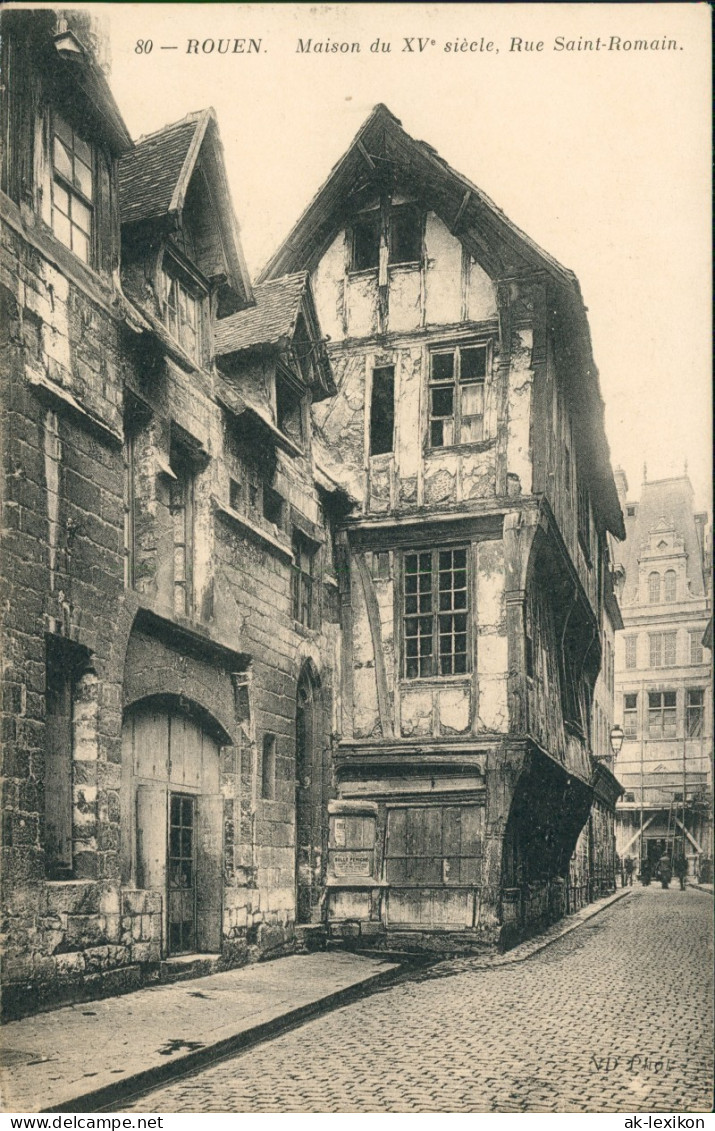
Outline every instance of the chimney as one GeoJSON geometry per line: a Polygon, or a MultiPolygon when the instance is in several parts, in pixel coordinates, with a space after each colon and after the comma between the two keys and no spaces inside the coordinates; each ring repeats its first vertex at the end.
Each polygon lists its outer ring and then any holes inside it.
{"type": "Polygon", "coordinates": [[[614,476],[619,502],[622,509],[624,509],[628,491],[628,484],[625,472],[622,467],[618,466],[614,471],[614,476]]]}

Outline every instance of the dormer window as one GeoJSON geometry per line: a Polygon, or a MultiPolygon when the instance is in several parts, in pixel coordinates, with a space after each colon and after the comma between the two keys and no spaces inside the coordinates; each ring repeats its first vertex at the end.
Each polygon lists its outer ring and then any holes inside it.
{"type": "Polygon", "coordinates": [[[52,228],[57,238],[85,263],[91,264],[94,205],[94,155],[91,146],[82,138],[56,113],[53,122],[53,137],[52,228]]]}
{"type": "Polygon", "coordinates": [[[164,292],[164,321],[171,335],[191,359],[198,362],[200,358],[201,342],[201,295],[195,287],[169,263],[165,259],[165,265],[162,273],[164,292]]]}

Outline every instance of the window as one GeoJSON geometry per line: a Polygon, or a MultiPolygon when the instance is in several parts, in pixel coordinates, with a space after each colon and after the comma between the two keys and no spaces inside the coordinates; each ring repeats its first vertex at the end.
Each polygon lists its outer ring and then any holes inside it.
{"type": "Polygon", "coordinates": [[[243,510],[243,488],[242,483],[232,478],[229,481],[229,505],[233,510],[238,511],[243,510]]]}
{"type": "Polygon", "coordinates": [[[422,242],[422,226],[420,212],[414,207],[408,205],[395,208],[391,211],[389,233],[389,263],[397,264],[418,262],[421,258],[422,242]]]}
{"type": "Polygon", "coordinates": [[[637,635],[625,636],[625,665],[626,669],[635,669],[637,666],[637,635]]]}
{"type": "Polygon", "coordinates": [[[307,628],[313,628],[315,620],[314,599],[315,564],[316,553],[314,544],[299,532],[295,531],[293,539],[293,615],[295,620],[307,628]]]}
{"type": "Polygon", "coordinates": [[[701,737],[703,733],[704,707],[704,691],[701,689],[688,689],[686,693],[686,733],[688,737],[701,737]]]}
{"type": "Polygon", "coordinates": [[[431,352],[430,358],[430,385],[429,390],[430,404],[429,443],[432,448],[468,443],[483,439],[484,400],[484,387],[488,364],[488,346],[484,344],[476,346],[465,346],[431,352]]]}
{"type": "Polygon", "coordinates": [[[303,395],[288,381],[279,375],[276,378],[276,419],[278,428],[291,440],[300,447],[303,443],[303,395]]]}
{"type": "Polygon", "coordinates": [[[404,674],[407,679],[434,676],[446,676],[465,673],[469,670],[467,646],[467,549],[450,549],[407,553],[404,557],[403,629],[404,655],[404,674]]]}
{"type": "Polygon", "coordinates": [[[703,654],[702,635],[700,631],[691,631],[689,635],[690,637],[690,664],[703,664],[703,654]]]}
{"type": "Polygon", "coordinates": [[[660,574],[657,572],[651,572],[648,579],[648,599],[649,603],[656,604],[660,602],[660,574]]]}
{"type": "Polygon", "coordinates": [[[637,734],[637,725],[638,697],[637,693],[625,693],[623,701],[623,727],[625,736],[632,737],[637,734]]]}
{"type": "Polygon", "coordinates": [[[379,209],[367,215],[361,216],[354,221],[352,229],[352,270],[359,271],[377,268],[379,260],[380,218],[379,209]]]}
{"type": "Polygon", "coordinates": [[[650,667],[654,668],[674,666],[676,662],[676,642],[677,634],[673,632],[650,634],[649,642],[650,646],[650,667]]]}
{"type": "Polygon", "coordinates": [[[387,816],[387,836],[385,856],[386,878],[389,884],[416,888],[449,885],[477,885],[481,879],[481,858],[485,809],[476,806],[422,807],[389,808],[387,816]]]}
{"type": "MultiPolygon", "coordinates": [[[[388,263],[394,264],[416,263],[420,261],[422,249],[422,221],[419,209],[412,205],[399,205],[390,210],[388,230],[388,263]]],[[[352,243],[351,270],[358,271],[374,269],[378,267],[380,259],[381,213],[378,208],[357,217],[352,224],[352,243]]]]}
{"type": "Polygon", "coordinates": [[[48,638],[46,657],[45,785],[45,853],[46,873],[49,879],[70,878],[72,869],[73,715],[73,699],[74,683],[72,667],[61,641],[48,638]]]}
{"type": "Polygon", "coordinates": [[[53,124],[53,141],[52,228],[57,238],[86,263],[90,263],[92,258],[94,163],[92,148],[62,118],[55,114],[53,124]]]}
{"type": "Polygon", "coordinates": [[[676,601],[677,579],[676,571],[672,570],[667,570],[664,575],[664,603],[673,603],[676,601]]]}
{"type": "Polygon", "coordinates": [[[370,420],[370,454],[375,455],[393,452],[394,418],[394,366],[386,366],[373,369],[370,420]]]}
{"type": "Polygon", "coordinates": [[[636,508],[633,504],[626,507],[626,513],[628,517],[634,517],[636,512],[636,508]]]}
{"type": "Polygon", "coordinates": [[[648,723],[649,735],[656,738],[669,737],[676,737],[676,691],[664,691],[662,692],[648,692],[648,723]]]}
{"type": "Polygon", "coordinates": [[[264,800],[275,800],[276,774],[276,737],[272,734],[265,734],[263,738],[261,773],[261,795],[264,800]]]}
{"type": "Polygon", "coordinates": [[[164,288],[165,321],[170,333],[190,358],[198,361],[200,350],[200,299],[175,275],[164,271],[164,288]]]}
{"type": "Polygon", "coordinates": [[[276,527],[281,528],[283,524],[284,501],[281,495],[266,485],[263,486],[263,515],[266,520],[274,524],[276,527]]]}
{"type": "Polygon", "coordinates": [[[191,613],[193,600],[194,512],[194,477],[193,468],[185,453],[178,447],[172,449],[171,458],[171,468],[176,478],[170,481],[170,510],[173,526],[174,574],[174,612],[185,617],[191,613]]]}

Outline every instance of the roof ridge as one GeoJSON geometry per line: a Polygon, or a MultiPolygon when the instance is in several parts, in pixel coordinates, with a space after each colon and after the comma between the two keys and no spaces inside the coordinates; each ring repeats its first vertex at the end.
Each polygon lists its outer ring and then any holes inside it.
{"type": "Polygon", "coordinates": [[[147,134],[143,134],[135,139],[135,146],[138,146],[144,142],[159,136],[167,131],[176,127],[194,122],[198,123],[202,116],[208,112],[213,110],[212,106],[187,113],[183,118],[176,121],[164,124],[163,126],[147,134]]]}

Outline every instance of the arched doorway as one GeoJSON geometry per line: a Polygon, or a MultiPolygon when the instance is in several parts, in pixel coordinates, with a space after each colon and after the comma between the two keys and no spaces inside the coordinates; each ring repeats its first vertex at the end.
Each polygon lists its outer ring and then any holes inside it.
{"type": "Polygon", "coordinates": [[[296,923],[306,924],[319,920],[323,853],[323,780],[320,697],[318,677],[312,665],[306,664],[302,669],[297,689],[296,727],[296,923]]]}
{"type": "Polygon", "coordinates": [[[123,726],[123,805],[124,809],[123,882],[162,894],[162,956],[220,951],[221,935],[223,828],[223,804],[219,783],[219,741],[191,705],[159,698],[138,704],[126,713],[123,726]]]}

